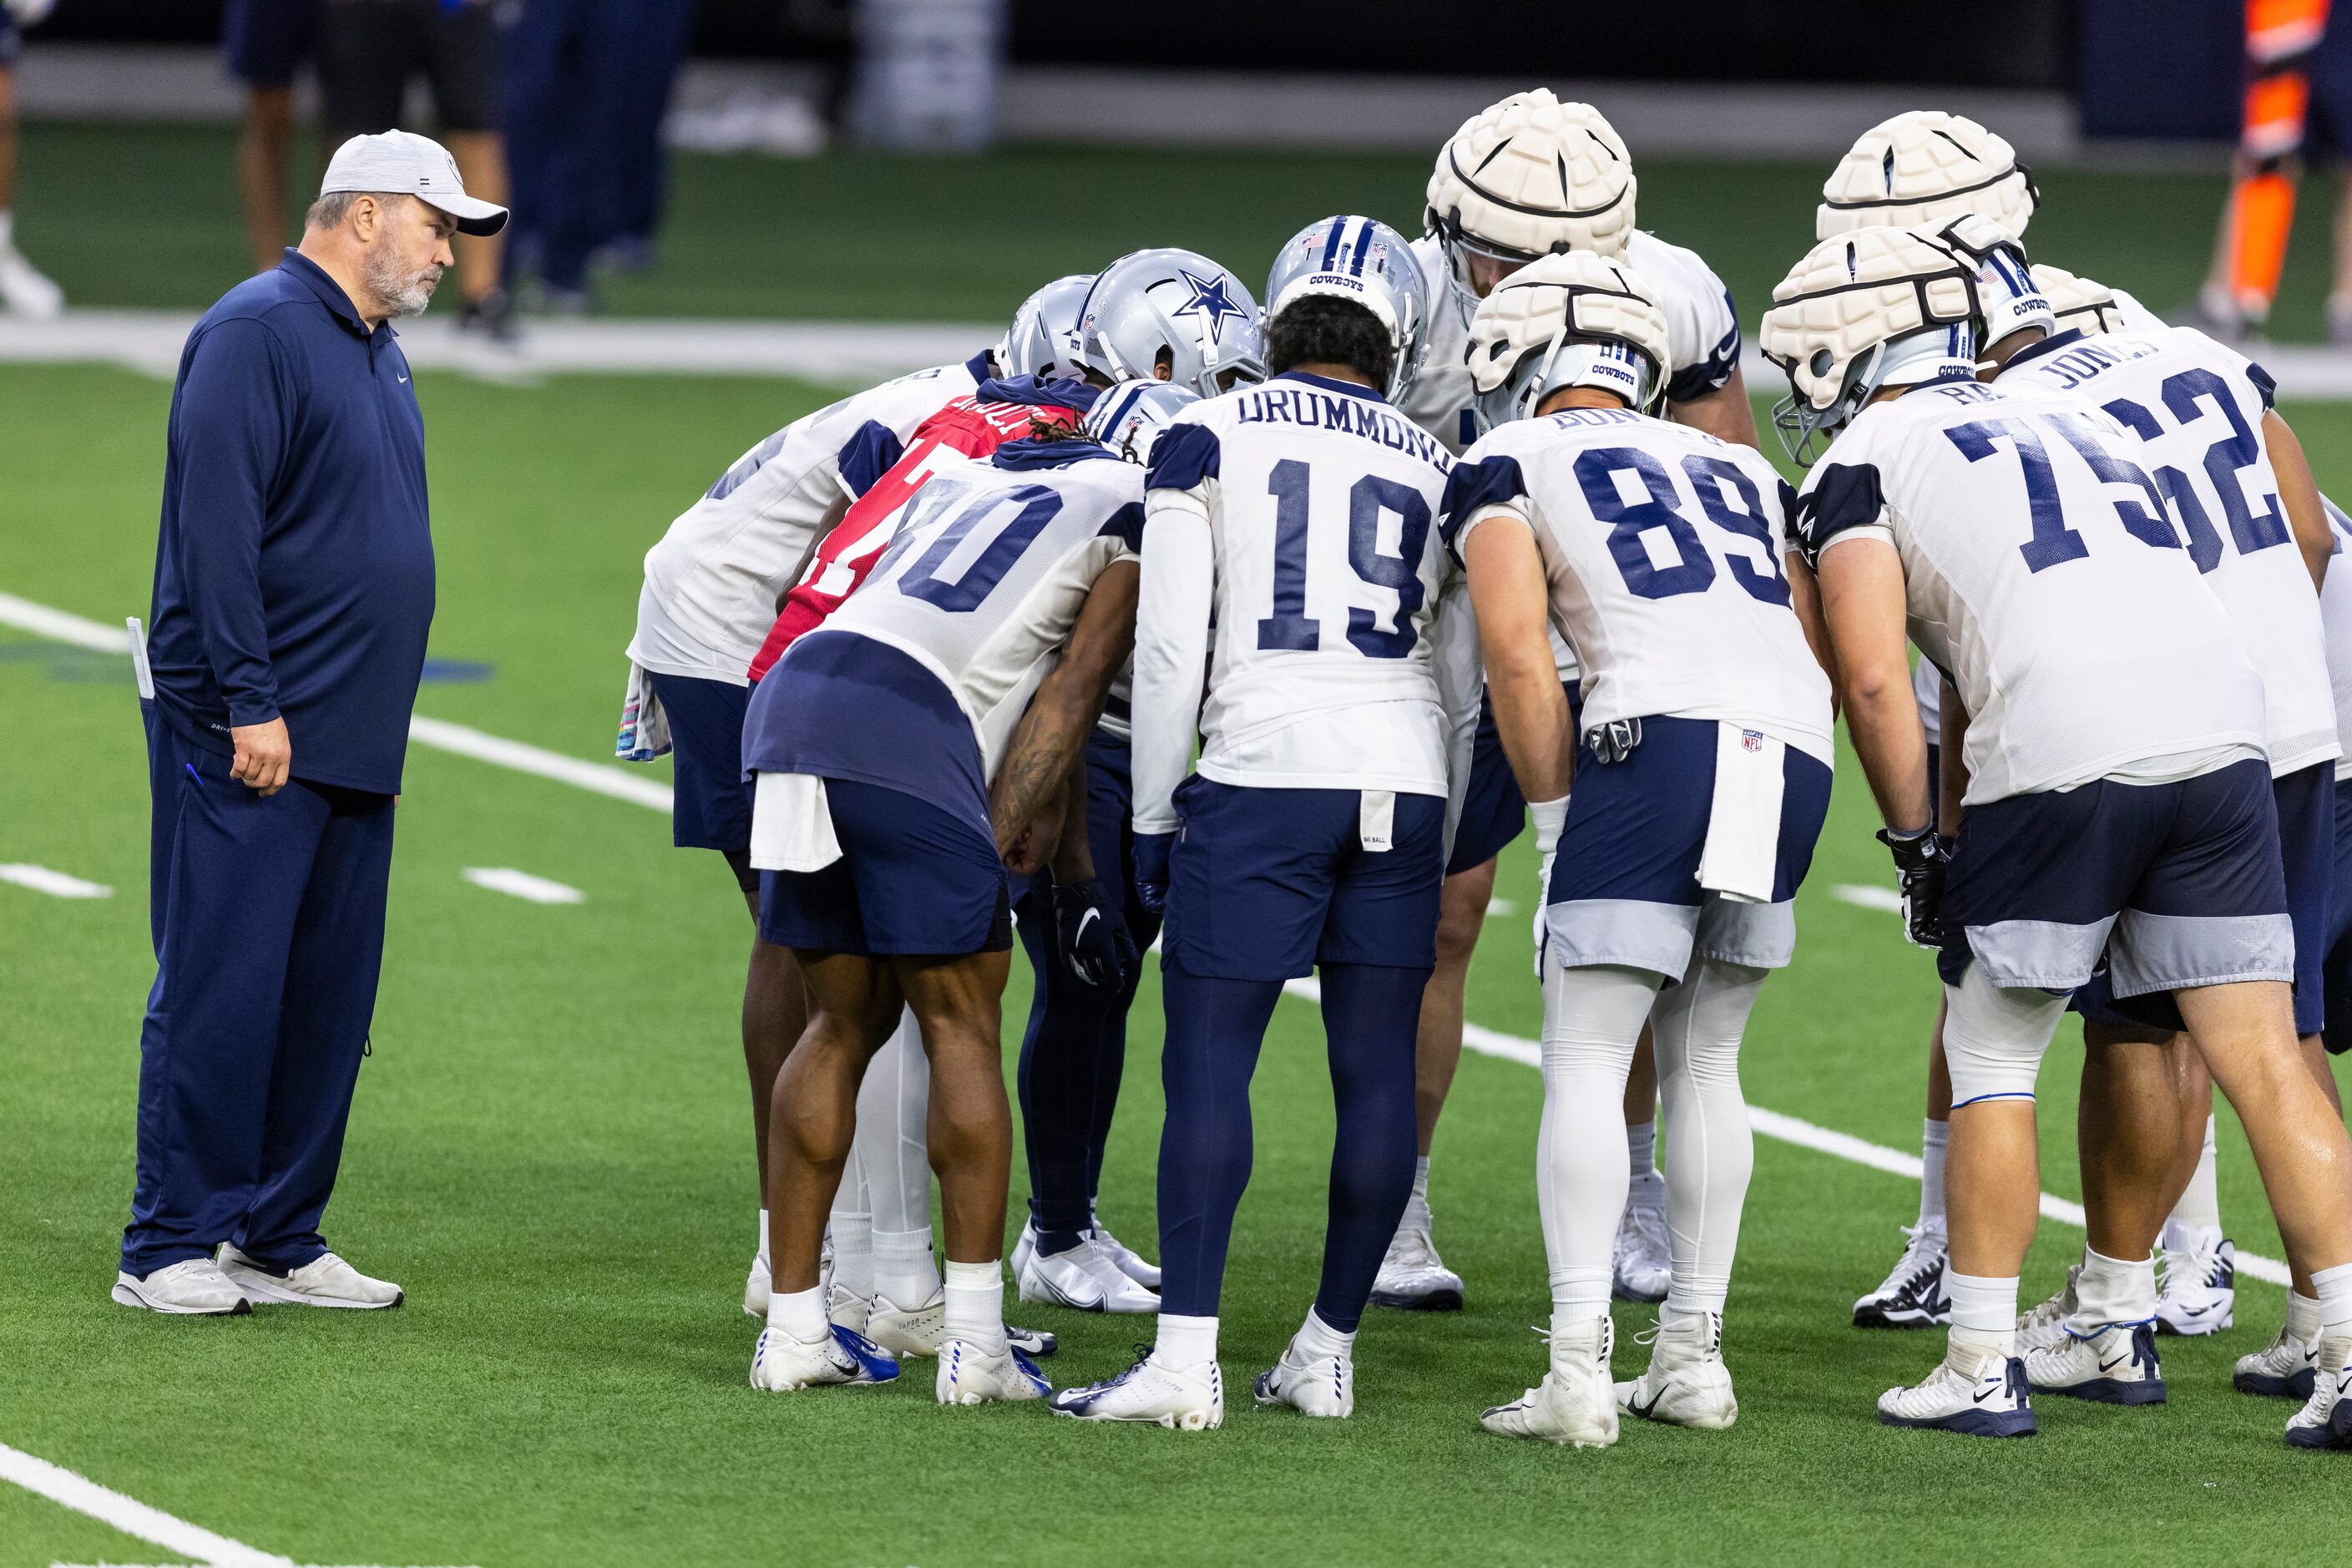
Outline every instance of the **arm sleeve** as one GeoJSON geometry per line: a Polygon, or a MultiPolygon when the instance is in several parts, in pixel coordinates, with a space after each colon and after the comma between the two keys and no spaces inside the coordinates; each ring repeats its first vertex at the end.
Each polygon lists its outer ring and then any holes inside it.
{"type": "Polygon", "coordinates": [[[1791,543],[1810,567],[1817,567],[1822,550],[1847,538],[1878,538],[1893,543],[1893,531],[1877,468],[1870,463],[1824,464],[1813,471],[1790,517],[1791,543]]]}
{"type": "Polygon", "coordinates": [[[1461,549],[1475,524],[1498,509],[1525,519],[1528,509],[1526,480],[1515,458],[1500,454],[1458,463],[1450,472],[1440,507],[1440,533],[1456,566],[1461,564],[1461,549]]]}
{"type": "Polygon", "coordinates": [[[1191,490],[1152,489],[1147,498],[1131,702],[1133,822],[1138,834],[1168,834],[1179,826],[1171,797],[1190,768],[1203,691],[1213,598],[1214,552],[1209,521],[1214,479],[1191,490]]]}
{"type": "Polygon", "coordinates": [[[178,566],[205,653],[235,727],[263,723],[279,716],[260,578],[260,554],[268,498],[288,445],[289,388],[273,335],[258,321],[234,319],[213,327],[196,349],[180,390],[176,418],[179,463],[178,566]]]}

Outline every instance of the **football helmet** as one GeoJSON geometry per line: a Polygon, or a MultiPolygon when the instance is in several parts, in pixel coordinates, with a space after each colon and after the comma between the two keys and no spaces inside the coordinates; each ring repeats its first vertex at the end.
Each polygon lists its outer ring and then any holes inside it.
{"type": "Polygon", "coordinates": [[[1006,333],[993,353],[999,375],[1008,378],[1032,374],[1045,380],[1078,375],[1078,363],[1072,344],[1083,303],[1096,275],[1079,274],[1059,278],[1034,292],[1018,309],[1006,333]]]}
{"type": "Polygon", "coordinates": [[[1667,324],[1650,290],[1620,261],[1580,250],[1538,258],[1505,279],[1481,303],[1471,325],[1468,362],[1481,418],[1488,427],[1531,416],[1548,394],[1562,387],[1592,384],[1619,394],[1635,409],[1654,413],[1670,374],[1667,324]]]}
{"type": "Polygon", "coordinates": [[[1265,290],[1267,321],[1271,321],[1289,303],[1308,296],[1330,296],[1363,306],[1387,328],[1394,360],[1384,395],[1392,402],[1402,401],[1418,371],[1428,317],[1427,284],[1402,235],[1368,216],[1340,216],[1319,220],[1285,244],[1269,275],[1265,290]]]}
{"type": "Polygon", "coordinates": [[[1169,357],[1170,381],[1203,397],[1219,395],[1229,374],[1236,384],[1265,380],[1261,313],[1256,302],[1234,274],[1198,253],[1178,248],[1154,248],[1129,253],[1098,274],[1079,310],[1074,350],[1080,363],[1113,382],[1153,379],[1160,356],[1169,357]]]}
{"type": "Polygon", "coordinates": [[[2058,331],[2053,309],[2033,280],[2025,250],[2011,233],[1990,219],[1968,214],[1930,231],[1923,225],[1917,229],[1938,244],[1972,262],[1977,269],[1976,284],[1981,313],[1978,325],[1978,344],[1986,353],[2019,331],[2039,328],[2046,336],[2058,331]]]}
{"type": "Polygon", "coordinates": [[[1940,111],[1915,110],[1895,116],[1864,133],[1838,163],[1824,185],[1816,220],[1818,240],[1864,226],[1939,225],[1969,213],[1993,220],[2015,237],[2022,236],[2040,199],[2029,168],[2019,161],[2011,143],[1970,119],[1940,111]]]}
{"type": "Polygon", "coordinates": [[[1636,182],[1625,145],[1601,112],[1587,103],[1561,101],[1547,89],[1510,95],[1465,123],[1440,151],[1426,193],[1425,226],[1447,252],[1450,285],[1475,304],[1467,259],[1473,252],[1517,267],[1543,255],[1581,249],[1612,257],[1622,252],[1635,225],[1636,182]]]}
{"type": "Polygon", "coordinates": [[[1146,380],[1125,382],[1098,396],[1083,422],[1086,434],[1130,463],[1145,463],[1159,432],[1171,423],[1182,408],[1200,400],[1192,391],[1170,383],[1146,380]]]}
{"type": "Polygon", "coordinates": [[[2033,283],[2051,305],[2058,330],[2078,329],[2090,335],[2133,330],[2126,321],[2124,309],[2115,291],[2093,280],[2053,267],[2036,264],[2030,268],[2033,283]]]}

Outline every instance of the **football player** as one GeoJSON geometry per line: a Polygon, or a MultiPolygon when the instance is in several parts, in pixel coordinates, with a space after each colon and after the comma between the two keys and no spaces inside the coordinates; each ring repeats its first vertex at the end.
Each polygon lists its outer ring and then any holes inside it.
{"type": "MultiPolygon", "coordinates": [[[[1474,311],[1499,281],[1537,257],[1576,248],[1623,258],[1643,278],[1666,321],[1672,365],[1665,391],[1667,417],[1753,448],[1758,438],[1738,363],[1740,335],[1727,289],[1696,254],[1635,227],[1636,183],[1624,144],[1599,110],[1538,89],[1512,95],[1465,122],[1440,151],[1426,193],[1425,234],[1412,248],[1432,286],[1427,345],[1420,373],[1399,401],[1404,412],[1458,454],[1478,437],[1475,393],[1465,359],[1474,311]]],[[[1463,818],[1447,867],[1436,968],[1422,1006],[1416,1102],[1419,1159],[1413,1195],[1382,1268],[1374,1301],[1393,1308],[1447,1310],[1462,1305],[1463,1284],[1435,1249],[1426,1189],[1433,1133],[1460,1058],[1467,969],[1492,899],[1496,857],[1525,826],[1524,797],[1510,776],[1490,712],[1483,712],[1463,818]]],[[[1625,1110],[1631,1152],[1630,1194],[1615,1246],[1617,1294],[1636,1301],[1664,1299],[1668,1271],[1662,1187],[1654,1169],[1656,1082],[1652,1054],[1645,1045],[1628,1079],[1625,1110]]],[[[1578,673],[1565,644],[1554,640],[1561,680],[1572,683],[1578,673]]]]}
{"type": "MultiPolygon", "coordinates": [[[[2170,524],[2160,483],[2134,462],[2137,444],[2111,416],[2067,394],[1977,382],[1977,261],[1900,227],[1868,226],[1822,241],[1776,289],[1761,343],[1793,387],[1774,416],[1796,461],[1812,465],[1821,435],[1836,433],[1809,476],[1798,511],[1798,542],[1819,589],[1798,597],[1832,654],[1851,734],[1887,826],[1914,941],[1939,945],[1953,1110],[1949,1159],[1952,1325],[1948,1356],[1921,1384],[1881,1395],[1881,1421],[1992,1437],[2031,1434],[2037,1423],[2016,1341],[2018,1272],[2035,1225],[2039,1188],[2032,1100],[2038,1067],[2070,993],[2089,982],[2103,952],[2118,996],[2171,992],[2207,1063],[2246,1123],[2292,1254],[2313,1270],[2325,1345],[2352,1381],[2352,1142],[2298,1058],[2292,1025],[2293,939],[2261,724],[2262,679],[2170,524]],[[1958,694],[1964,714],[1946,714],[1946,766],[1966,769],[1965,811],[1948,855],[1930,825],[1924,736],[1911,690],[1906,627],[1958,694]]],[[[2333,1441],[2335,1380],[2326,1378],[2289,1434],[2310,1447],[2333,1441]]],[[[2084,1311],[2105,1322],[2121,1314],[2086,1300],[2084,1311]]],[[[2126,1341],[2129,1355],[2147,1349],[2144,1326],[2126,1341]]]]}
{"type": "Polygon", "coordinates": [[[770,1165],[776,1288],[751,1373],[753,1385],[772,1390],[887,1379],[898,1364],[867,1339],[832,1321],[818,1268],[825,1220],[853,1140],[858,1078],[910,1005],[931,1068],[929,1149],[944,1194],[946,1270],[935,1393],[943,1405],[1041,1397],[1048,1384],[1007,1337],[1002,1316],[1002,1244],[1012,1134],[997,1037],[1012,936],[1006,864],[1023,869],[1045,844],[1048,809],[1064,797],[1083,740],[1131,646],[1142,475],[1097,442],[1055,437],[1007,442],[983,460],[960,458],[914,493],[888,549],[866,581],[821,626],[795,641],[759,687],[746,713],[744,763],[757,773],[751,858],[761,868],[761,934],[795,955],[811,993],[811,1021],[778,1076],[770,1165]]]}
{"type": "Polygon", "coordinates": [[[1766,976],[1793,954],[1793,900],[1827,811],[1834,752],[1830,686],[1798,620],[1783,565],[1788,487],[1759,452],[1654,416],[1671,375],[1665,321],[1635,268],[1584,251],[1532,261],[1490,292],[1473,324],[1471,361],[1490,432],[1470,449],[1448,484],[1441,527],[1468,574],[1493,709],[1515,776],[1528,789],[1543,868],[1544,1102],[1537,1169],[1552,1294],[1549,1366],[1539,1385],[1482,1417],[1488,1431],[1582,1447],[1613,1443],[1620,1412],[1702,1429],[1728,1427],[1738,1409],[1721,1350],[1722,1317],[1753,1154],[1737,1057],[1747,1018],[1766,976]],[[1612,1384],[1612,1234],[1626,1197],[1623,1084],[1645,1024],[1652,1026],[1673,1159],[1666,1173],[1671,1279],[1647,1371],[1612,1384]],[[1547,629],[1557,623],[1577,653],[1584,700],[1574,715],[1557,678],[1547,629]]]}
{"type": "Polygon", "coordinates": [[[1413,355],[1409,326],[1427,293],[1406,242],[1384,225],[1339,216],[1286,245],[1273,277],[1265,354],[1275,378],[1193,405],[1160,437],[1151,457],[1133,701],[1136,861],[1144,902],[1164,907],[1165,1117],[1158,1168],[1163,1302],[1154,1346],[1119,1377],[1055,1395],[1053,1407],[1074,1417],[1205,1430],[1223,1421],[1217,1312],[1233,1221],[1252,1166],[1249,1080],[1285,981],[1318,970],[1337,1117],[1322,1279],[1302,1328],[1254,1387],[1258,1400],[1330,1418],[1351,1414],[1355,1332],[1413,1179],[1413,1024],[1433,963],[1451,781],[1465,763],[1477,699],[1473,630],[1433,524],[1450,457],[1389,402],[1413,355]]]}

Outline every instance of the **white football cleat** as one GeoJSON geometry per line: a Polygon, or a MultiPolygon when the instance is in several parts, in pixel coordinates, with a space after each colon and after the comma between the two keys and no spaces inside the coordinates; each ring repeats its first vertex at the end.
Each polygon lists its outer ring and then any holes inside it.
{"type": "Polygon", "coordinates": [[[2284,1325],[2273,1342],[2263,1350],[2237,1359],[2231,1382],[2238,1392],[2263,1396],[2308,1400],[2314,1394],[2318,1348],[2317,1340],[2305,1340],[2284,1325]]]}
{"type": "Polygon", "coordinates": [[[1097,1253],[1136,1284],[1156,1293],[1161,1289],[1162,1269],[1149,1262],[1109,1233],[1097,1220],[1088,1236],[1097,1253]]]}
{"type": "Polygon", "coordinates": [[[2316,1383],[2304,1407],[2289,1419],[2284,1434],[2289,1446],[2299,1448],[2352,1450],[2352,1336],[2322,1340],[2318,1348],[2316,1383]]]}
{"type": "Polygon", "coordinates": [[[1951,1304],[1945,1279],[1948,1267],[1947,1232],[1941,1221],[1904,1227],[1907,1244],[1893,1270],[1875,1289],[1854,1301],[1853,1320],[1856,1327],[1906,1329],[1948,1324],[1951,1304]]]}
{"type": "Polygon", "coordinates": [[[1139,1286],[1118,1268],[1088,1237],[1076,1247],[1050,1257],[1039,1255],[1033,1247],[1017,1272],[1018,1294],[1022,1300],[1047,1303],[1088,1312],[1156,1313],[1160,1309],[1160,1297],[1139,1286]]]}
{"type": "Polygon", "coordinates": [[[2039,1428],[2031,1404],[2030,1385],[2021,1359],[1954,1346],[1921,1384],[1888,1389],[1878,1400],[1879,1420],[1888,1426],[1940,1429],[1979,1437],[2018,1437],[2034,1436],[2039,1428]]]}
{"type": "Polygon", "coordinates": [[[1442,1262],[1428,1226],[1400,1226],[1385,1252],[1370,1297],[1370,1304],[1394,1310],[1423,1311],[1460,1311],[1465,1300],[1463,1279],[1442,1262]]]}
{"type": "Polygon", "coordinates": [[[2187,1244],[2179,1247],[2167,1244],[2158,1253],[2159,1293],[2156,1312],[2158,1331],[2180,1336],[2203,1336],[2233,1327],[2235,1247],[2217,1227],[2198,1227],[2180,1233],[2167,1226],[2167,1243],[2177,1238],[2187,1244]]]}
{"type": "Polygon", "coordinates": [[[1617,1407],[1632,1415],[1663,1423],[1713,1430],[1727,1428],[1736,1423],[1738,1408],[1731,1378],[1721,1353],[1721,1318],[1711,1312],[1666,1326],[1663,1321],[1636,1339],[1652,1344],[1652,1360],[1641,1378],[1613,1384],[1617,1407]]]}
{"type": "Polygon", "coordinates": [[[62,314],[65,301],[61,287],[32,266],[12,245],[0,248],[0,300],[12,314],[29,319],[52,320],[62,314]]]}
{"type": "Polygon", "coordinates": [[[951,1405],[972,1405],[993,1402],[1013,1402],[1042,1398],[1052,1392],[1049,1382],[1019,1349],[1008,1342],[1004,1349],[991,1354],[967,1340],[947,1339],[940,1346],[934,1388],[939,1404],[951,1405]]]}
{"type": "Polygon", "coordinates": [[[2153,1325],[2142,1324],[2109,1324],[2087,1338],[2073,1334],[2058,1344],[2029,1352],[2021,1359],[2032,1391],[2114,1405],[2136,1405],[2165,1403],[2167,1393],[2156,1349],[2153,1325]]]}
{"type": "Polygon", "coordinates": [[[860,1335],[835,1325],[827,1338],[805,1342],[777,1328],[764,1328],[760,1334],[750,1374],[751,1386],[764,1391],[788,1391],[823,1385],[869,1385],[891,1381],[899,1374],[898,1363],[860,1335]]]}
{"type": "Polygon", "coordinates": [[[1610,1367],[1614,1326],[1605,1316],[1568,1332],[1549,1335],[1549,1368],[1541,1382],[1515,1401],[1486,1410],[1479,1420],[1484,1429],[1500,1435],[1580,1447],[1611,1446],[1619,1434],[1618,1408],[1610,1367]]]}
{"type": "Polygon", "coordinates": [[[1638,1194],[1623,1210],[1612,1250],[1612,1296],[1622,1301],[1653,1304],[1664,1302],[1669,1288],[1670,1258],[1663,1202],[1645,1202],[1638,1194]]]}
{"type": "Polygon", "coordinates": [[[772,1279],[770,1260],[764,1253],[756,1253],[750,1268],[743,1291],[742,1306],[745,1315],[765,1321],[772,1296],[772,1279]]]}
{"type": "Polygon", "coordinates": [[[1296,1335],[1274,1366],[1257,1375],[1254,1384],[1255,1398],[1260,1405],[1286,1405],[1314,1417],[1344,1418],[1351,1415],[1353,1406],[1353,1371],[1351,1359],[1342,1356],[1311,1357],[1301,1352],[1296,1335]]]}
{"type": "MultiPolygon", "coordinates": [[[[929,1357],[938,1355],[947,1338],[945,1329],[945,1293],[943,1283],[921,1307],[902,1310],[878,1291],[870,1300],[865,1334],[884,1351],[899,1357],[929,1357]]],[[[1049,1357],[1058,1350],[1058,1338],[1051,1332],[1007,1325],[1005,1331],[1013,1348],[1031,1357],[1049,1357]]]]}
{"type": "Polygon", "coordinates": [[[243,1315],[251,1313],[252,1302],[238,1286],[226,1277],[214,1258],[200,1257],[154,1270],[142,1278],[120,1271],[110,1294],[114,1301],[166,1315],[243,1315]]]}
{"type": "Polygon", "coordinates": [[[1171,1430],[1202,1431],[1222,1426],[1223,1407],[1221,1371],[1213,1360],[1188,1368],[1161,1363],[1153,1347],[1139,1347],[1135,1363],[1114,1378],[1096,1384],[1065,1389],[1052,1395],[1051,1406],[1056,1414],[1088,1421],[1154,1424],[1171,1430]]]}
{"type": "Polygon", "coordinates": [[[2015,1347],[2020,1356],[2063,1345],[2073,1337],[2066,1327],[2066,1320],[2078,1310],[2077,1286],[2083,1265],[2069,1266],[2063,1288],[2022,1314],[2017,1319],[2015,1347]]]}
{"type": "Polygon", "coordinates": [[[862,1296],[840,1282],[836,1276],[827,1286],[828,1318],[834,1323],[863,1337],[867,1335],[877,1298],[862,1296]]]}
{"type": "Polygon", "coordinates": [[[219,1253],[219,1272],[257,1304],[281,1303],[344,1310],[378,1310],[401,1306],[405,1295],[398,1285],[363,1275],[331,1250],[309,1263],[283,1274],[271,1271],[226,1243],[219,1253]]]}

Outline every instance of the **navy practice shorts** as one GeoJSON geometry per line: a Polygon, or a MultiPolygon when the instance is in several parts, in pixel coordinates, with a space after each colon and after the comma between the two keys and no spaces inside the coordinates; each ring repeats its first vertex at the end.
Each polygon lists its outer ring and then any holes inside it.
{"type": "Polygon", "coordinates": [[[1361,793],[1353,790],[1237,787],[1193,775],[1175,792],[1180,825],[1173,851],[1162,946],[1166,963],[1202,978],[1266,981],[1306,976],[1318,963],[1432,968],[1444,869],[1444,798],[1402,793],[1395,795],[1391,849],[1370,853],[1360,847],[1361,793]]]}
{"type": "Polygon", "coordinates": [[[2334,833],[2330,897],[2323,970],[2324,1010],[2323,1035],[2327,1050],[2337,1055],[2352,1049],[2352,942],[2346,940],[2352,935],[2352,780],[2343,780],[2334,784],[2334,833]]]}
{"type": "Polygon", "coordinates": [[[1967,809],[1961,822],[1943,907],[1945,936],[1938,966],[1947,984],[1958,984],[1970,962],[1983,963],[1995,985],[2065,992],[2087,984],[2105,953],[2105,982],[2098,1004],[2140,1024],[2177,1028],[2178,1013],[2134,999],[2221,982],[2294,979],[2294,928],[2279,849],[2278,815],[2265,763],[2251,759],[2189,780],[2144,786],[2101,779],[2068,791],[2021,795],[1967,809]]]}
{"type": "MultiPolygon", "coordinates": [[[[1483,693],[1465,803],[1445,870],[1448,878],[1482,866],[1517,838],[1527,824],[1526,802],[1511,771],[1494,719],[1491,700],[1483,693]]],[[[1580,681],[1563,681],[1574,726],[1582,710],[1580,681]]]]}
{"type": "Polygon", "coordinates": [[[1782,801],[1771,904],[1741,903],[1705,892],[1697,879],[1713,809],[1718,721],[1651,716],[1642,720],[1642,741],[1627,759],[1605,766],[1580,739],[1573,791],[1547,893],[1547,950],[1567,966],[1626,965],[1680,979],[1694,950],[1723,962],[1762,967],[1785,966],[1794,952],[1793,897],[1807,872],[1828,809],[1832,773],[1825,763],[1790,746],[1784,752],[1782,801]]]}
{"type": "Polygon", "coordinates": [[[655,691],[667,720],[673,745],[674,774],[673,840],[676,847],[707,848],[735,856],[749,851],[754,786],[744,777],[741,735],[751,689],[718,679],[649,672],[655,691]]]}
{"type": "Polygon", "coordinates": [[[228,74],[253,89],[290,87],[299,68],[315,53],[320,21],[321,0],[229,0],[222,19],[222,40],[228,74]]]}
{"type": "Polygon", "coordinates": [[[1009,879],[993,843],[965,820],[907,792],[852,781],[827,779],[826,796],[842,858],[815,872],[761,871],[759,923],[761,938],[777,946],[869,955],[956,955],[1010,950],[1012,931],[1009,879]]]}

